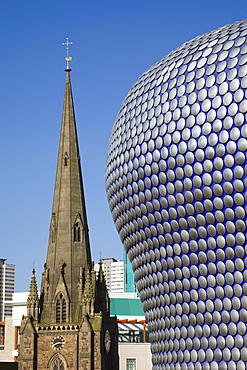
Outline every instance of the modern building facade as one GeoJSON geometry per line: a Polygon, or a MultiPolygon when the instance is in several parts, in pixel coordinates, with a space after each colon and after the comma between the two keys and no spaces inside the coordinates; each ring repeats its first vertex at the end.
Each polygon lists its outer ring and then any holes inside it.
{"type": "Polygon", "coordinates": [[[247,19],[212,31],[185,43],[156,63],[138,79],[127,95],[119,112],[110,136],[106,168],[106,186],[109,203],[115,224],[131,262],[148,324],[152,351],[153,370],[203,370],[245,370],[247,361],[247,256],[246,252],[247,162],[247,19]]]}
{"type": "MultiPolygon", "coordinates": [[[[102,261],[102,266],[104,273],[106,281],[108,292],[109,293],[120,293],[124,292],[124,261],[122,260],[117,260],[114,258],[104,258],[100,261],[102,261]]],[[[100,264],[95,264],[94,267],[95,271],[99,272],[100,264]]]]}
{"type": "MultiPolygon", "coordinates": [[[[127,293],[136,292],[136,285],[134,279],[134,274],[131,263],[128,258],[127,254],[124,250],[124,260],[117,260],[114,258],[102,258],[102,267],[104,271],[108,290],[109,293],[123,293],[123,292],[127,293]]],[[[98,263],[94,265],[95,272],[99,270],[99,265],[98,263]]]]}
{"type": "MultiPolygon", "coordinates": [[[[11,317],[6,317],[4,323],[0,322],[1,333],[0,340],[0,369],[7,369],[5,370],[11,369],[10,365],[14,365],[15,356],[14,352],[15,340],[15,331],[13,325],[13,321],[11,317]]],[[[16,368],[17,370],[17,365],[16,368]]]]}
{"type": "Polygon", "coordinates": [[[116,315],[118,320],[119,346],[119,356],[120,370],[151,370],[152,368],[149,335],[147,328],[145,317],[140,299],[137,294],[132,292],[133,293],[124,293],[110,294],[110,311],[111,315],[116,315]]]}
{"type": "Polygon", "coordinates": [[[124,292],[136,292],[136,285],[134,279],[134,274],[131,263],[126,252],[124,250],[124,292]]]}
{"type": "Polygon", "coordinates": [[[14,291],[15,281],[15,265],[5,263],[6,259],[1,258],[0,261],[0,362],[2,358],[11,359],[12,355],[10,350],[11,346],[11,339],[12,331],[10,334],[6,332],[12,325],[11,319],[12,313],[12,300],[14,291]]]}
{"type": "Polygon", "coordinates": [[[110,317],[109,306],[109,298],[103,271],[101,263],[97,277],[93,268],[88,231],[88,227],[81,171],[79,150],[71,86],[70,77],[71,70],[67,64],[71,58],[67,58],[66,79],[62,121],[55,186],[46,263],[45,262],[39,298],[35,273],[33,270],[27,302],[27,315],[22,320],[20,330],[20,341],[18,359],[19,370],[48,370],[84,369],[97,370],[117,370],[119,365],[117,321],[115,317],[110,317]]]}
{"type": "Polygon", "coordinates": [[[6,259],[0,259],[0,320],[2,323],[5,319],[5,317],[11,317],[12,315],[12,297],[14,292],[15,280],[15,265],[5,263],[6,259]]]}

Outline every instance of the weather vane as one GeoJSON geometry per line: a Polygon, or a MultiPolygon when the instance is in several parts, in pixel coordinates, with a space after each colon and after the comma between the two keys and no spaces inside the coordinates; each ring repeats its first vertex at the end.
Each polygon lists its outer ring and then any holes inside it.
{"type": "Polygon", "coordinates": [[[69,40],[70,39],[66,38],[66,42],[64,43],[62,43],[62,45],[66,45],[66,55],[65,59],[67,64],[66,65],[66,70],[69,70],[70,69],[69,64],[69,63],[72,59],[73,58],[69,56],[69,45],[72,45],[73,43],[74,42],[69,42],[69,40]]]}

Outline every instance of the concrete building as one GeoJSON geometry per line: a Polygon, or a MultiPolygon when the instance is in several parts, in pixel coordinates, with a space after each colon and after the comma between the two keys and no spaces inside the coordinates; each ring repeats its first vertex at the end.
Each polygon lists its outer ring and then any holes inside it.
{"type": "Polygon", "coordinates": [[[120,343],[119,348],[120,366],[120,370],[151,370],[152,368],[151,358],[150,343],[135,343],[134,346],[132,342],[128,342],[124,343],[120,343]]]}
{"type": "MultiPolygon", "coordinates": [[[[108,292],[111,293],[123,293],[124,291],[124,261],[122,260],[117,260],[114,258],[103,258],[102,261],[102,266],[104,273],[107,285],[108,292]]],[[[99,264],[95,264],[94,267],[95,271],[99,271],[99,264]]]]}
{"type": "Polygon", "coordinates": [[[1,258],[0,261],[0,321],[2,322],[4,321],[6,317],[11,317],[12,315],[12,296],[14,292],[15,278],[15,265],[5,263],[6,259],[1,258]]]}
{"type": "Polygon", "coordinates": [[[125,250],[124,251],[124,292],[136,292],[136,287],[134,279],[134,272],[133,272],[131,263],[125,250]]]}
{"type": "MultiPolygon", "coordinates": [[[[1,332],[0,343],[0,363],[13,362],[17,361],[18,351],[17,347],[19,342],[19,336],[18,332],[21,324],[22,317],[27,315],[27,304],[28,292],[22,292],[18,293],[13,293],[12,299],[11,303],[12,303],[12,317],[5,317],[5,321],[0,323],[1,332]]],[[[5,364],[2,365],[5,366],[5,364]]],[[[1,370],[1,364],[0,367],[1,370]]]]}
{"type": "MultiPolygon", "coordinates": [[[[21,322],[23,315],[27,316],[27,304],[28,292],[23,292],[19,293],[13,293],[12,302],[12,317],[6,317],[4,322],[2,324],[1,342],[0,349],[0,364],[3,362],[14,362],[17,360],[18,352],[17,347],[19,340],[18,330],[21,325],[21,322]]],[[[1,364],[0,367],[1,370],[1,364]]]]}
{"type": "Polygon", "coordinates": [[[14,339],[15,331],[13,325],[13,321],[11,317],[6,317],[4,323],[0,323],[1,332],[1,336],[0,338],[1,342],[0,347],[0,370],[1,368],[1,362],[13,362],[14,360],[14,352],[13,354],[14,346],[14,339]]]}
{"type": "Polygon", "coordinates": [[[21,322],[22,316],[26,316],[27,314],[27,301],[29,293],[30,292],[18,292],[13,294],[13,309],[12,314],[13,326],[15,327],[19,327],[21,326],[21,322]]]}
{"type": "Polygon", "coordinates": [[[1,258],[0,261],[0,361],[12,361],[13,359],[12,353],[13,345],[13,336],[14,334],[12,328],[12,300],[14,291],[15,279],[15,265],[5,263],[6,259],[1,258]]]}
{"type": "MultiPolygon", "coordinates": [[[[134,271],[133,273],[131,262],[129,261],[127,253],[124,250],[123,260],[117,260],[114,258],[102,258],[103,265],[102,266],[104,271],[107,284],[108,292],[111,293],[121,293],[126,292],[124,293],[136,292],[136,286],[134,280],[134,271]]],[[[99,269],[99,264],[95,264],[94,268],[97,272],[99,269]]]]}

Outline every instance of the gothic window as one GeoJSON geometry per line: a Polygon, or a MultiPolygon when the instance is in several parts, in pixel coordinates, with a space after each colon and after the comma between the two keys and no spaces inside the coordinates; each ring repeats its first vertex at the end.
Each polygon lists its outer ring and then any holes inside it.
{"type": "Polygon", "coordinates": [[[65,370],[65,367],[63,362],[60,357],[57,357],[53,363],[52,368],[50,369],[55,370],[65,370]]]}
{"type": "Polygon", "coordinates": [[[79,223],[77,222],[74,227],[74,242],[77,242],[75,241],[79,242],[81,239],[81,231],[79,223]]]}
{"type": "Polygon", "coordinates": [[[63,294],[60,294],[56,302],[56,322],[66,322],[67,314],[67,306],[65,298],[64,299],[63,294]]]}
{"type": "Polygon", "coordinates": [[[51,233],[51,242],[54,243],[56,238],[56,215],[53,211],[52,216],[51,225],[50,229],[51,233]]]}
{"type": "Polygon", "coordinates": [[[62,301],[62,322],[66,322],[66,302],[64,298],[62,301]]]}
{"type": "Polygon", "coordinates": [[[57,300],[56,305],[56,322],[60,322],[60,312],[61,314],[60,309],[60,300],[57,300]]]}
{"type": "Polygon", "coordinates": [[[68,155],[66,151],[64,159],[64,166],[67,166],[68,164],[68,155]]]}

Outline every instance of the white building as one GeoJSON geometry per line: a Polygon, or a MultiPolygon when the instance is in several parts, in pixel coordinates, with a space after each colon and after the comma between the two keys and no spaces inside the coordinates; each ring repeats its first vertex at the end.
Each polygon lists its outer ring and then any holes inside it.
{"type": "Polygon", "coordinates": [[[12,296],[14,292],[15,276],[15,265],[11,264],[7,264],[5,263],[6,259],[4,259],[0,258],[0,322],[4,321],[6,317],[11,317],[12,315],[12,296]]]}
{"type": "Polygon", "coordinates": [[[119,343],[119,370],[151,370],[152,368],[151,358],[150,343],[129,343],[125,342],[127,343],[119,343]]]}
{"type": "Polygon", "coordinates": [[[0,326],[1,330],[1,334],[0,353],[0,370],[2,367],[1,363],[3,362],[13,362],[14,360],[14,356],[13,352],[14,346],[14,340],[15,330],[13,326],[13,321],[11,317],[6,317],[4,324],[2,321],[0,326]]]}
{"type": "Polygon", "coordinates": [[[11,332],[10,328],[12,327],[12,300],[14,291],[15,277],[15,265],[5,263],[6,259],[0,258],[0,362],[3,358],[6,362],[7,361],[11,360],[12,356],[13,342],[13,329],[11,332]]]}
{"type": "Polygon", "coordinates": [[[12,313],[12,317],[5,317],[4,325],[2,327],[4,328],[3,335],[1,339],[0,352],[0,362],[9,362],[16,361],[18,354],[17,345],[19,341],[18,338],[18,330],[21,324],[21,320],[23,315],[27,315],[27,308],[26,304],[28,295],[28,292],[24,292],[22,293],[13,293],[12,306],[13,306],[12,313]]]}
{"type": "MultiPolygon", "coordinates": [[[[102,260],[102,265],[105,276],[106,281],[109,294],[110,293],[120,293],[124,292],[124,261],[122,260],[117,260],[113,258],[105,258],[103,259],[102,260]]],[[[98,273],[99,269],[99,264],[95,264],[94,268],[98,273]]]]}
{"type": "Polygon", "coordinates": [[[149,340],[149,334],[147,329],[145,317],[140,299],[135,292],[130,293],[109,293],[110,301],[110,315],[116,315],[118,320],[119,348],[119,370],[152,370],[151,355],[151,350],[149,340]]]}
{"type": "Polygon", "coordinates": [[[27,300],[29,292],[19,292],[13,294],[13,312],[12,314],[13,326],[18,327],[20,327],[23,314],[25,317],[27,314],[27,300]]]}

